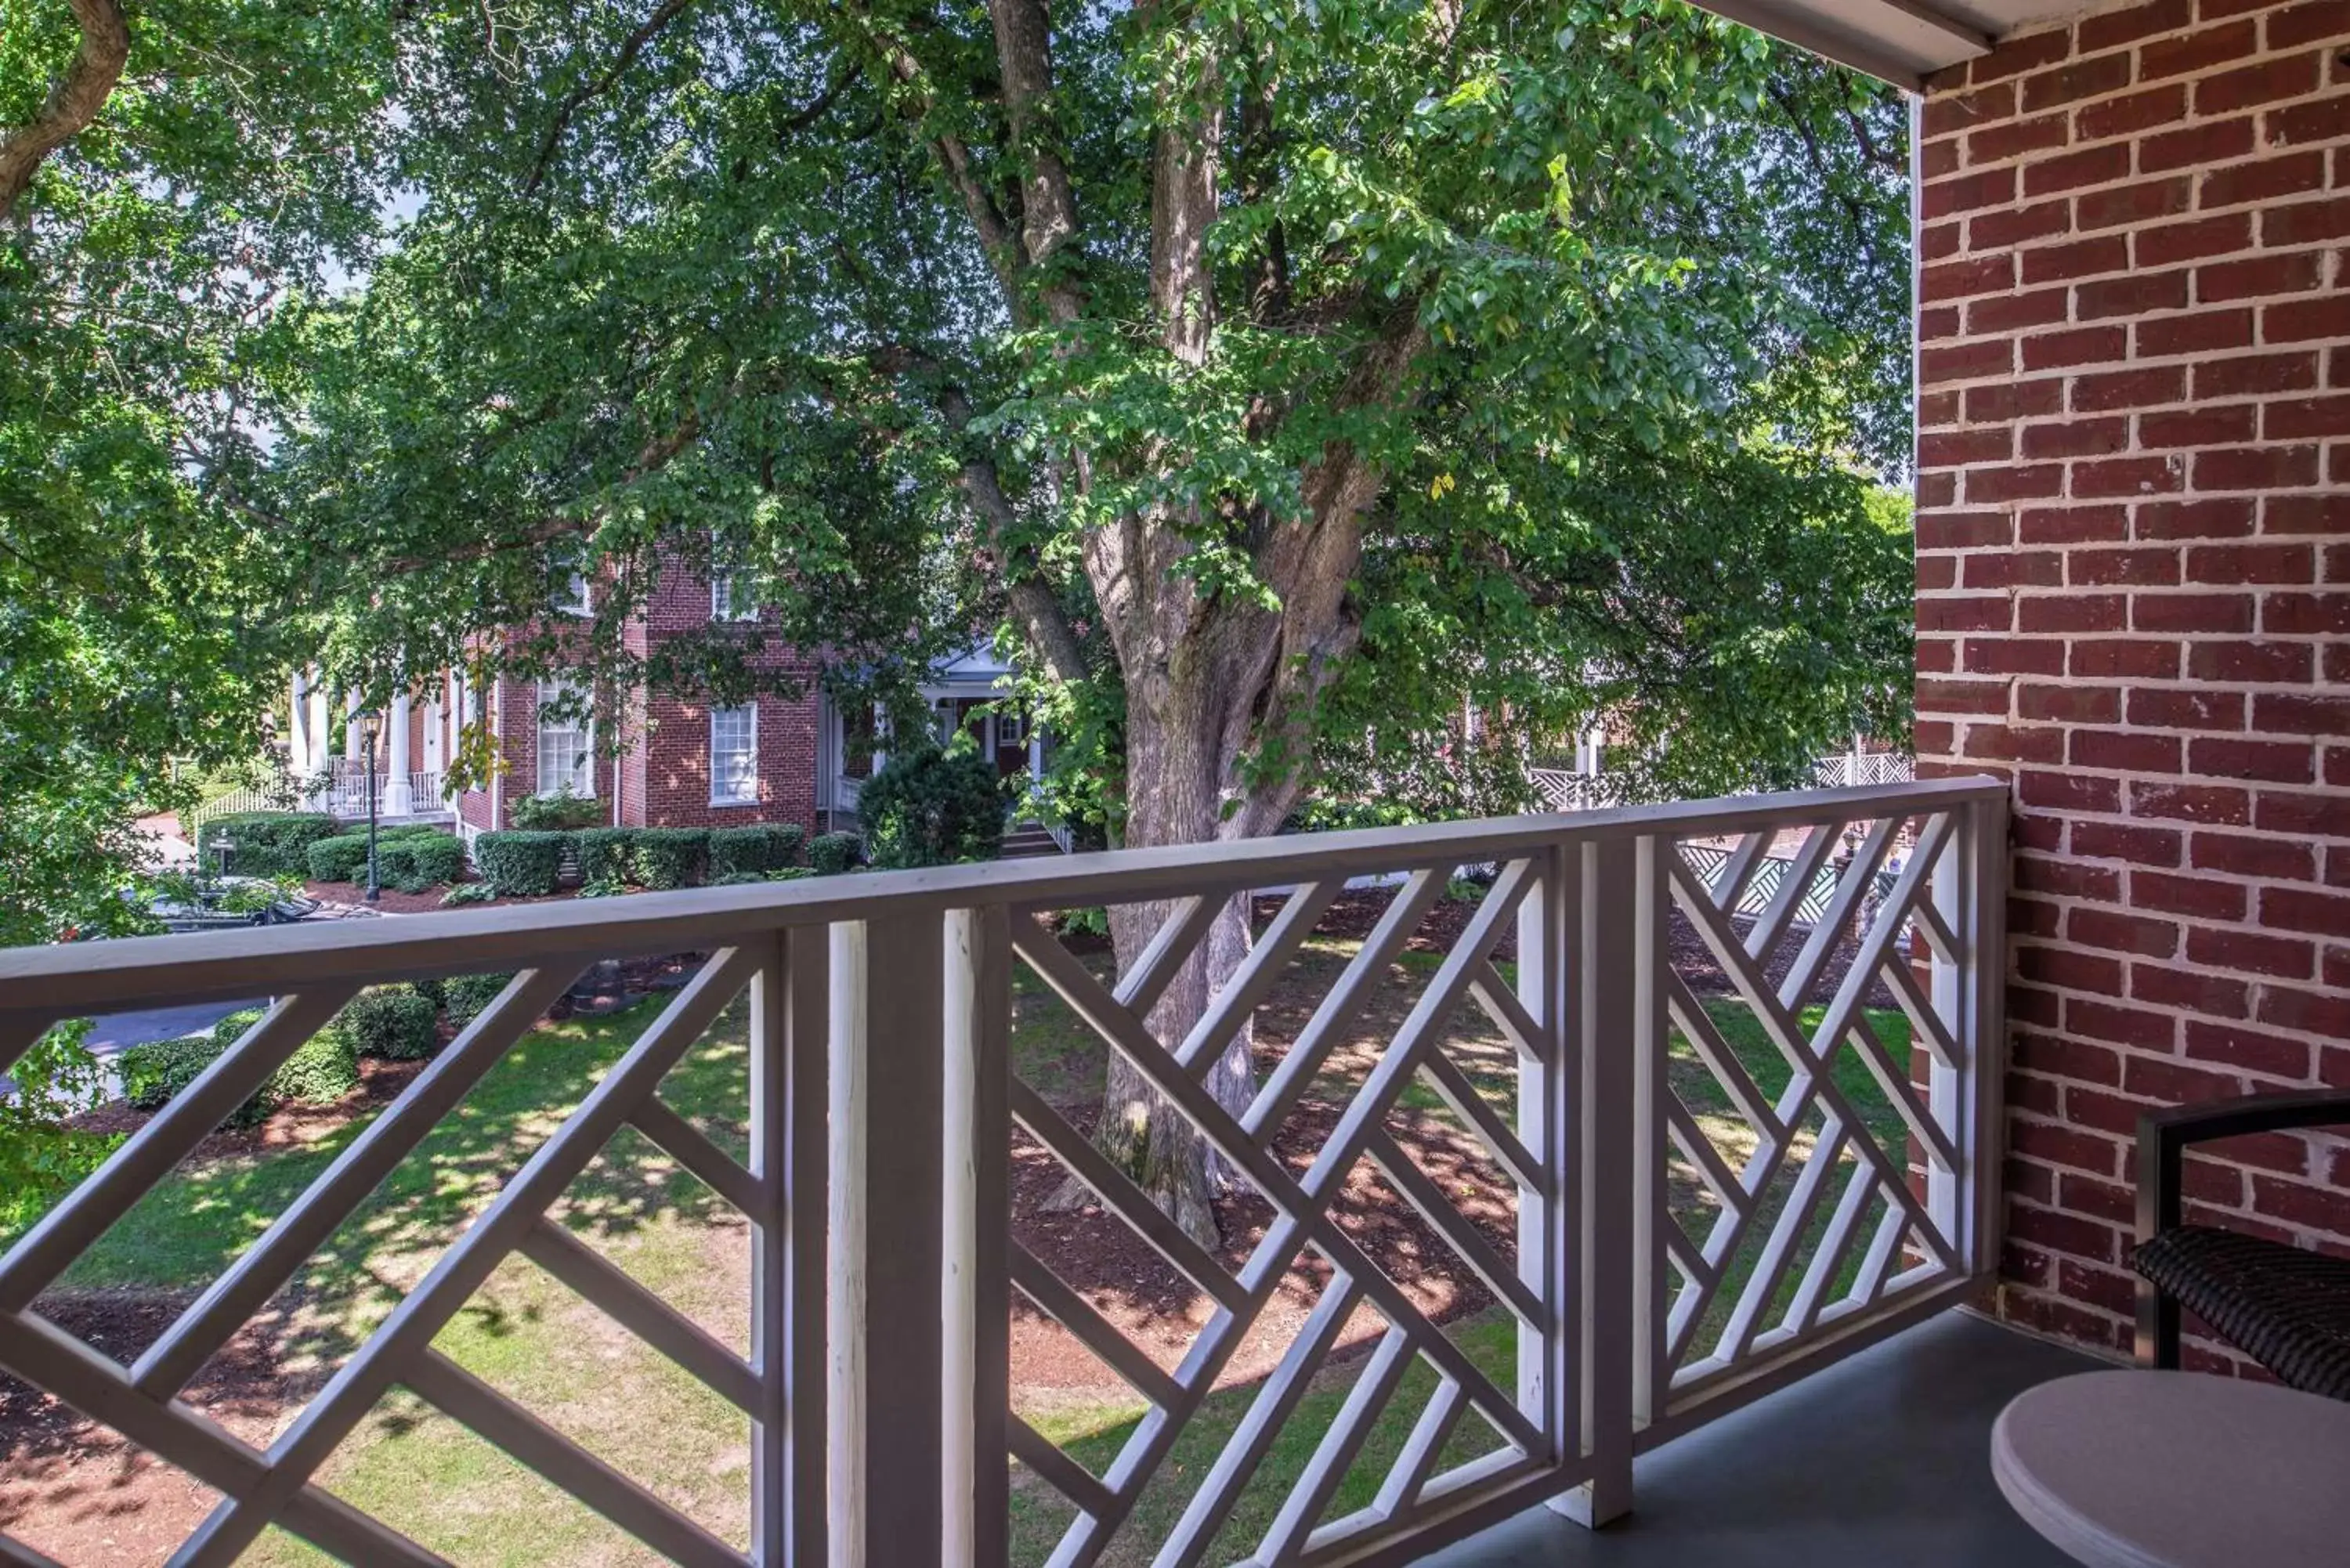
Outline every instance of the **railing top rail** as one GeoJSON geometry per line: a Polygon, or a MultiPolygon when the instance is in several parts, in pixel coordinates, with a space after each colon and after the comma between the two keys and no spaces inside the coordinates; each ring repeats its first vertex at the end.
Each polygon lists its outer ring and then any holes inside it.
{"type": "Polygon", "coordinates": [[[365,982],[724,946],[757,930],[868,918],[883,912],[994,905],[1039,908],[1131,901],[1501,858],[1559,842],[1659,834],[1739,833],[1852,817],[1856,812],[1917,813],[2003,797],[2007,786],[1992,777],[1966,777],[1461,822],[964,865],[928,869],[343,922],[0,950],[0,1040],[9,1023],[289,992],[328,978],[365,982]]]}

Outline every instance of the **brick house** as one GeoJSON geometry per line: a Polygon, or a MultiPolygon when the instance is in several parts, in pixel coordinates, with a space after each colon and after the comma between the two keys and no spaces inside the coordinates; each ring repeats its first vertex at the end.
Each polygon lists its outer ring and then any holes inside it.
{"type": "MultiPolygon", "coordinates": [[[[2117,1351],[2130,1344],[2131,1137],[2144,1108],[2350,1080],[2350,3],[2158,0],[2014,32],[1985,54],[1926,78],[1918,143],[1918,747],[1920,774],[1994,772],[2015,788],[2006,1236],[1999,1311],[2010,1320],[2117,1351]]],[[[2189,1162],[2191,1217],[2334,1251],[2350,1246],[2350,1147],[2325,1136],[2273,1135],[2222,1146],[2189,1162]]]]}
{"type": "MultiPolygon", "coordinates": [[[[387,817],[446,822],[463,836],[509,827],[515,800],[566,790],[601,802],[616,826],[698,826],[795,824],[812,833],[853,825],[858,786],[887,757],[888,735],[870,712],[850,712],[813,686],[798,696],[765,693],[729,709],[637,687],[613,706],[625,715],[626,732],[615,746],[564,707],[565,683],[495,677],[486,690],[473,689],[459,671],[448,671],[391,704],[378,778],[378,810],[387,817]],[[460,726],[470,720],[487,722],[504,766],[486,785],[447,794],[442,785],[460,726]]],[[[941,739],[964,729],[1005,778],[1042,774],[1047,739],[1003,705],[1011,670],[982,645],[938,665],[921,687],[941,739]]],[[[293,771],[326,780],[327,806],[346,816],[364,811],[365,774],[357,726],[345,724],[342,753],[329,757],[326,692],[297,677],[291,697],[293,771]]],[[[624,647],[634,656],[651,653],[661,641],[730,618],[727,585],[678,570],[665,575],[644,610],[623,629],[624,647]]],[[[806,678],[815,674],[815,662],[798,650],[775,647],[759,656],[761,670],[806,678]]],[[[583,581],[570,607],[585,614],[591,587],[583,581]]]]}

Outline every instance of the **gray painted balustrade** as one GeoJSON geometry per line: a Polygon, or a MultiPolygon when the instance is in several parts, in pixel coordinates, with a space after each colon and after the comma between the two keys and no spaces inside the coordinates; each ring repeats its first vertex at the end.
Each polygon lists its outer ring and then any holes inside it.
{"type": "MultiPolygon", "coordinates": [[[[1137,1505],[1302,1255],[1326,1266],[1328,1283],[1170,1527],[1145,1544],[1163,1568],[1204,1562],[1285,1422],[1332,1365],[1356,1368],[1347,1392],[1246,1562],[1319,1564],[1404,1562],[1529,1506],[1599,1524],[1631,1508],[1631,1459],[1953,1302],[1994,1267],[2005,795],[1989,781],[1935,782],[1061,859],[0,953],[0,1069],[60,1017],[266,993],[280,999],[240,1042],[0,1259],[0,1362],[224,1494],[173,1562],[225,1565],[274,1524],[351,1563],[422,1565],[442,1559],[321,1486],[319,1469],[389,1389],[406,1388],[661,1554],[684,1564],[993,1564],[1005,1562],[1012,1463],[1075,1510],[1053,1563],[1088,1565],[1138,1524],[1137,1505]],[[711,956],[415,1287],[265,1450],[237,1440],[176,1396],[593,961],[682,951],[711,956]],[[361,986],[488,970],[520,972],[133,1366],[119,1365],[43,1319],[40,1293],[361,986]],[[731,1538],[688,1518],[432,1348],[435,1334],[510,1255],[524,1255],[743,1412],[753,1429],[750,1512],[731,1538]],[[1013,1067],[1014,967],[1024,967],[1182,1112],[1274,1215],[1237,1271],[1191,1241],[1013,1067]],[[754,1233],[747,1349],[716,1339],[549,1218],[550,1207],[622,1127],[632,1127],[744,1215],[754,1233]],[[1203,1294],[1208,1320],[1179,1366],[1163,1367],[1009,1234],[1009,1157],[1014,1130],[1057,1159],[1203,1294]],[[1149,1403],[1117,1460],[1097,1475],[1015,1415],[1007,1379],[1008,1314],[1020,1300],[1055,1320],[1149,1403]],[[1350,1177],[1367,1165],[1515,1325],[1515,1376],[1497,1382],[1365,1251],[1333,1210],[1350,1177]],[[1199,1077],[1271,992],[1348,878],[1401,874],[1401,886],[1242,1115],[1218,1106],[1199,1077]],[[1495,876],[1300,1173],[1273,1144],[1457,871],[1495,876]],[[1430,1089],[1515,1189],[1515,1242],[1508,1258],[1397,1139],[1388,1117],[1412,1083],[1430,1089]],[[750,1162],[737,1163],[660,1098],[662,1080],[725,1008],[748,993],[750,1162]],[[1289,890],[1250,956],[1185,1040],[1157,1039],[1144,1021],[1230,896],[1269,886],[1289,890]],[[1149,900],[1169,908],[1159,937],[1114,986],[1066,950],[1040,916],[1055,909],[1149,900]],[[1674,920],[1700,945],[1788,1066],[1783,1088],[1765,1094],[1675,961],[1674,920]],[[1331,1519],[1331,1499],[1415,1366],[1434,1381],[1368,1507],[1331,1519]],[[1514,1050],[1515,1105],[1496,1105],[1447,1050],[1453,1020],[1474,1012],[1514,1050]],[[1727,1148],[1682,1099],[1667,1070],[1676,1041],[1719,1087],[1742,1133],[1727,1148]],[[1908,1136],[1886,1147],[1830,1070],[1852,1052],[1908,1136]],[[1909,1022],[1910,1056],[1890,1052],[1864,1003],[1888,992],[1909,1022]],[[1709,1194],[1700,1225],[1668,1200],[1672,1174],[1709,1194]],[[1446,1456],[1473,1421],[1494,1443],[1466,1463],[1446,1456]],[[1367,1311],[1378,1324],[1359,1355],[1341,1352],[1345,1329],[1367,1311]],[[1493,957],[1515,935],[1514,975],[1493,957]]],[[[45,1560],[1,1538],[7,1561],[45,1560]]]]}

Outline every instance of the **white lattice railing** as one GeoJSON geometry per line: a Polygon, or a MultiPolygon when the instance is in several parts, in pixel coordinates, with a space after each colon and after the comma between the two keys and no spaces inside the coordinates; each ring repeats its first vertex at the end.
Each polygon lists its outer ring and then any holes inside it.
{"type": "MultiPolygon", "coordinates": [[[[1595,1521],[1628,1508],[1632,1457],[1951,1302],[1994,1268],[2004,794],[1981,780],[1028,861],[223,935],[0,952],[0,1070],[61,1016],[275,993],[279,1000],[243,1039],[0,1259],[0,1366],[113,1427],[223,1496],[175,1563],[227,1564],[274,1523],[347,1562],[417,1568],[442,1559],[322,1485],[321,1469],[390,1389],[405,1387],[660,1554],[683,1563],[1003,1563],[1014,1508],[1060,1499],[1059,1565],[1140,1552],[1165,1565],[1202,1562],[1309,1390],[1348,1387],[1274,1510],[1216,1558],[1326,1563],[1405,1560],[1543,1501],[1595,1521]],[[512,1177],[271,1443],[254,1447],[174,1397],[594,961],[670,952],[708,955],[559,1126],[506,1158],[512,1177]],[[46,1319],[42,1293],[362,986],[491,969],[517,976],[134,1363],[116,1362],[46,1319]],[[436,1348],[435,1336],[510,1255],[525,1255],[740,1410],[753,1435],[741,1514],[693,1518],[658,1476],[626,1476],[436,1348]],[[1222,1255],[1191,1240],[1078,1132],[1076,1109],[1017,1068],[1014,969],[1035,976],[1019,1017],[1048,992],[1201,1130],[1270,1216],[1222,1255]],[[686,1316],[549,1214],[590,1162],[636,1150],[626,1126],[743,1213],[754,1235],[746,1336],[686,1316]],[[1197,1292],[1180,1352],[1128,1337],[1011,1222],[1014,1144],[1061,1163],[1197,1292]],[[1131,1386],[1142,1411],[1112,1459],[1087,1464],[1031,1426],[1006,1351],[1012,1314],[1043,1314],[1131,1386]],[[664,1079],[743,993],[748,1160],[740,1164],[663,1098],[664,1079]],[[1268,885],[1291,888],[1203,1016],[1175,1039],[1150,1022],[1230,898],[1268,885]],[[1050,910],[1147,903],[1159,932],[1116,981],[1052,933],[1050,910]],[[1513,1349],[1480,1360],[1436,1295],[1399,1282],[1403,1255],[1482,1297],[1513,1349]],[[1437,958],[1407,952],[1462,867],[1499,873],[1437,958]],[[1314,936],[1347,880],[1401,873],[1357,946],[1314,936]],[[1228,1108],[1206,1085],[1232,1033],[1254,1023],[1263,1084],[1228,1108]],[[1363,1182],[1382,1183],[1421,1228],[1405,1250],[1355,1224],[1363,1182]],[[1213,1399],[1245,1404],[1211,1463],[1170,1462],[1213,1399]],[[1369,1450],[1385,1469],[1361,1506],[1330,1518],[1342,1478],[1369,1450]],[[1261,1379],[1227,1377],[1245,1341],[1281,1340],[1261,1379]],[[1138,1510],[1150,1486],[1175,1488],[1180,1508],[1138,1510]],[[1766,864],[1785,859],[1769,897],[1750,899],[1766,864]]],[[[658,1424],[670,1414],[634,1407],[604,1420],[658,1424]]]]}
{"type": "Polygon", "coordinates": [[[1852,753],[1821,757],[1815,765],[1815,782],[1822,787],[1867,787],[1909,782],[1914,775],[1914,760],[1904,753],[1884,752],[1880,753],[1852,753]]]}

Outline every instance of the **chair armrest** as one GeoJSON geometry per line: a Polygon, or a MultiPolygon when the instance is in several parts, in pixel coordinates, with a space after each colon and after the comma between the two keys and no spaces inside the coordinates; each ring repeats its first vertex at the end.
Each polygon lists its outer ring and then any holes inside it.
{"type": "Polygon", "coordinates": [[[2138,1117],[2135,1156],[2137,1240],[2142,1242],[2179,1223],[2181,1210],[2180,1168],[2183,1151],[2192,1144],[2259,1133],[2350,1123],[2350,1090],[2329,1089],[2245,1096],[2149,1111],[2138,1117]]]}

